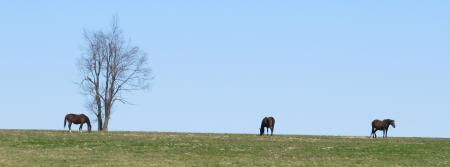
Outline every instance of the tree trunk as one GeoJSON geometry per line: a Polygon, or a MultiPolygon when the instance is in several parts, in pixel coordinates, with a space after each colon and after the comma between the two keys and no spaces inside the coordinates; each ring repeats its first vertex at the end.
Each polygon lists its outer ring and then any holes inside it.
{"type": "Polygon", "coordinates": [[[110,107],[107,108],[109,109],[105,109],[105,116],[104,120],[103,129],[101,130],[105,131],[108,131],[110,116],[110,107]]]}
{"type": "Polygon", "coordinates": [[[112,105],[111,107],[110,98],[106,98],[105,105],[105,111],[104,109],[105,114],[103,126],[103,130],[102,128],[103,131],[108,131],[109,122],[111,111],[112,105]]]}
{"type": "Polygon", "coordinates": [[[103,126],[103,130],[101,131],[108,131],[109,122],[109,118],[111,117],[107,116],[109,117],[105,117],[105,121],[103,126]]]}
{"type": "Polygon", "coordinates": [[[102,118],[100,113],[99,115],[97,115],[98,129],[98,131],[102,131],[103,130],[102,125],[103,127],[103,123],[102,118]]]}
{"type": "Polygon", "coordinates": [[[97,83],[96,88],[96,98],[95,98],[97,106],[97,116],[96,114],[97,118],[98,126],[98,131],[102,131],[103,127],[102,129],[103,125],[102,111],[101,96],[100,98],[99,87],[97,83]]]}

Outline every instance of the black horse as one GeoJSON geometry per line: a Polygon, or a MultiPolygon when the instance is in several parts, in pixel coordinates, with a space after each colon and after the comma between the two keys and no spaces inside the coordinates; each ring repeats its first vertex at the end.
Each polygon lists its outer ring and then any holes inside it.
{"type": "Polygon", "coordinates": [[[82,114],[79,115],[75,114],[68,114],[65,116],[64,123],[64,127],[66,126],[66,122],[69,122],[68,129],[69,127],[69,132],[71,132],[71,127],[72,123],[76,124],[80,124],[79,129],[80,132],[82,132],[82,128],[84,123],[86,123],[88,127],[88,131],[91,132],[91,124],[89,119],[86,115],[82,114]]]}
{"type": "Polygon", "coordinates": [[[263,128],[267,128],[267,135],[269,135],[269,127],[271,130],[271,136],[273,136],[274,127],[275,123],[275,119],[272,117],[266,117],[262,120],[260,130],[260,136],[264,135],[264,133],[265,129],[263,128]]]}
{"type": "Polygon", "coordinates": [[[377,138],[376,131],[381,130],[383,131],[383,138],[387,138],[387,133],[390,125],[391,126],[394,128],[395,128],[395,121],[390,119],[386,119],[382,121],[377,119],[373,121],[372,122],[372,130],[370,137],[377,138]]]}

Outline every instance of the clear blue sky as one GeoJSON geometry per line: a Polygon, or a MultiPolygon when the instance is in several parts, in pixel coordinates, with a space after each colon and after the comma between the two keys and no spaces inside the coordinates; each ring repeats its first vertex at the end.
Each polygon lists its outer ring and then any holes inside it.
{"type": "Polygon", "coordinates": [[[187,132],[257,133],[261,119],[265,116],[274,116],[277,120],[275,133],[291,134],[338,135],[357,135],[368,136],[370,132],[370,122],[374,119],[391,118],[397,120],[397,128],[390,131],[391,136],[415,136],[450,137],[450,36],[450,3],[446,1],[333,1],[286,1],[279,3],[272,1],[217,1],[153,1],[141,3],[126,1],[70,1],[6,1],[0,3],[0,129],[63,129],[63,116],[68,113],[88,113],[85,108],[85,99],[75,83],[80,79],[75,60],[83,53],[81,49],[85,43],[82,37],[83,29],[94,30],[107,28],[114,14],[119,16],[120,25],[133,44],[139,46],[149,54],[155,78],[150,90],[129,94],[129,98],[135,105],[117,105],[111,121],[110,130],[174,131],[187,132]]]}

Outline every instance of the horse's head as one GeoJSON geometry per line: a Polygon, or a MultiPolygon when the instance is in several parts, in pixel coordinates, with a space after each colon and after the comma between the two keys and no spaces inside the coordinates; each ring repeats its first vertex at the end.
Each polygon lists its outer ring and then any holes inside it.
{"type": "Polygon", "coordinates": [[[393,126],[391,127],[395,128],[395,121],[391,119],[386,119],[383,121],[385,126],[393,126]]]}
{"type": "Polygon", "coordinates": [[[88,132],[91,132],[91,123],[89,117],[87,117],[87,116],[83,114],[83,115],[85,118],[85,120],[87,124],[88,128],[88,132]]]}
{"type": "Polygon", "coordinates": [[[91,125],[92,124],[88,123],[88,132],[91,132],[91,125]]]}
{"type": "Polygon", "coordinates": [[[395,127],[395,120],[389,120],[391,121],[390,123],[394,129],[395,127]]]}
{"type": "Polygon", "coordinates": [[[264,135],[264,128],[260,128],[260,136],[264,135]]]}

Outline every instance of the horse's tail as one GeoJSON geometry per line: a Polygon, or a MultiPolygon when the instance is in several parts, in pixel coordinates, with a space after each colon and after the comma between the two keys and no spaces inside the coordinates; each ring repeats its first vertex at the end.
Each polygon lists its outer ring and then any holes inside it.
{"type": "Polygon", "coordinates": [[[67,117],[67,115],[64,119],[64,129],[66,127],[67,117]]]}
{"type": "Polygon", "coordinates": [[[272,116],[272,128],[274,128],[275,124],[275,120],[272,116]]]}

